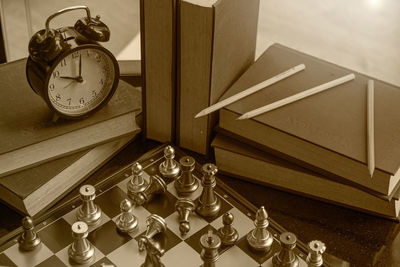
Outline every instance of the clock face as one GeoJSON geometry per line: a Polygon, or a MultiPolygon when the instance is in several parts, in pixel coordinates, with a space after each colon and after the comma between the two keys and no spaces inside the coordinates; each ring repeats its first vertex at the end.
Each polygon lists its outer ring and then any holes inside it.
{"type": "Polygon", "coordinates": [[[49,99],[53,107],[60,113],[70,116],[80,116],[88,113],[102,104],[112,92],[114,83],[116,76],[115,63],[109,54],[101,49],[92,47],[73,49],[70,53],[63,57],[53,69],[48,82],[48,86],[47,90],[49,99]]]}

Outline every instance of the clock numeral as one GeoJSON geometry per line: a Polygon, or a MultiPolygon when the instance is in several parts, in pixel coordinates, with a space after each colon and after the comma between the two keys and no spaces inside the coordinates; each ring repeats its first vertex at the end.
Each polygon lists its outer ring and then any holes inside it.
{"type": "Polygon", "coordinates": [[[103,85],[104,85],[104,81],[101,77],[100,84],[103,85]]]}
{"type": "Polygon", "coordinates": [[[79,99],[79,102],[82,106],[85,102],[83,97],[79,99]]]}
{"type": "Polygon", "coordinates": [[[86,50],[87,56],[87,57],[91,57],[89,56],[91,55],[89,50],[86,50]]]}
{"type": "Polygon", "coordinates": [[[74,59],[79,57],[80,53],[78,52],[73,52],[72,55],[73,60],[74,59]]]}
{"type": "Polygon", "coordinates": [[[60,74],[58,70],[56,71],[54,71],[53,74],[53,78],[56,78],[60,76],[60,74]]]}
{"type": "Polygon", "coordinates": [[[100,63],[101,61],[101,56],[98,54],[96,54],[95,58],[97,63],[100,63]]]}
{"type": "Polygon", "coordinates": [[[67,62],[65,58],[61,60],[60,65],[62,67],[66,66],[67,64],[67,62]]]}
{"type": "Polygon", "coordinates": [[[69,98],[67,100],[69,105],[71,105],[71,100],[73,99],[69,98]]]}
{"type": "Polygon", "coordinates": [[[50,84],[49,87],[49,88],[52,92],[53,90],[54,92],[55,86],[54,84],[50,84]]]}
{"type": "Polygon", "coordinates": [[[61,98],[61,96],[58,92],[56,95],[56,101],[59,101],[61,98]]]}
{"type": "Polygon", "coordinates": [[[97,95],[97,92],[94,90],[92,90],[92,96],[94,99],[97,95]]]}

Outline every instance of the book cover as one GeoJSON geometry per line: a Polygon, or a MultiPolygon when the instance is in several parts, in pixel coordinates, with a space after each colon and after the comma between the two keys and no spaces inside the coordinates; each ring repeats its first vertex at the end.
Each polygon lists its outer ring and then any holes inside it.
{"type": "Polygon", "coordinates": [[[373,214],[394,219],[397,219],[399,214],[400,202],[397,195],[390,200],[387,200],[354,187],[327,179],[319,174],[278,158],[265,152],[244,144],[234,139],[218,134],[212,143],[215,154],[216,163],[220,171],[229,175],[264,185],[271,186],[283,190],[317,199],[373,214]]]}
{"type": "Polygon", "coordinates": [[[140,31],[141,41],[141,61],[142,65],[141,70],[143,81],[142,80],[143,96],[143,109],[145,110],[144,131],[146,137],[161,142],[172,141],[175,137],[175,106],[176,84],[176,6],[177,4],[175,0],[140,0],[140,13],[141,27],[140,31]]]}
{"type": "Polygon", "coordinates": [[[397,115],[400,111],[400,92],[399,88],[381,81],[375,80],[375,152],[376,168],[372,179],[367,168],[367,104],[366,100],[367,82],[370,77],[357,73],[354,80],[323,92],[303,99],[251,119],[238,121],[236,118],[246,112],[354,72],[275,43],[249,68],[221,98],[221,100],[233,95],[251,86],[276,75],[298,64],[305,64],[305,70],[226,107],[220,111],[220,127],[258,145],[267,151],[323,174],[339,176],[386,195],[390,195],[400,179],[399,169],[400,143],[400,120],[397,115]]]}
{"type": "Polygon", "coordinates": [[[210,1],[182,0],[179,8],[178,41],[178,105],[179,112],[177,122],[177,138],[180,146],[205,155],[209,148],[211,128],[215,125],[217,118],[216,114],[197,119],[193,118],[200,110],[216,102],[221,95],[250,65],[254,61],[259,7],[259,0],[242,1],[238,0],[216,0],[210,1]]]}

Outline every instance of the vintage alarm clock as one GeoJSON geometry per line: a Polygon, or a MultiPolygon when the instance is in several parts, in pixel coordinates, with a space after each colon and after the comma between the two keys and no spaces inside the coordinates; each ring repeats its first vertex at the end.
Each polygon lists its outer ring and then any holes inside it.
{"type": "Polygon", "coordinates": [[[105,42],[109,40],[110,36],[109,28],[101,21],[99,15],[92,19],[88,6],[75,6],[60,10],[46,19],[45,28],[34,34],[29,43],[29,56],[26,66],[26,73],[27,79],[32,89],[43,98],[51,110],[55,113],[56,117],[61,117],[67,119],[78,119],[86,117],[103,107],[110,99],[116,90],[119,79],[119,69],[117,61],[110,51],[101,46],[98,42],[105,42]],[[63,27],[56,30],[49,27],[50,21],[58,15],[83,8],[87,16],[78,20],[73,27],[63,27]]]}

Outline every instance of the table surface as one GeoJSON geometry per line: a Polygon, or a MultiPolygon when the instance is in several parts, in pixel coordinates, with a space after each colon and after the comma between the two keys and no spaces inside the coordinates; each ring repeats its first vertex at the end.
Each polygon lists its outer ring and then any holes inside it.
{"type": "MultiPolygon", "coordinates": [[[[399,223],[376,217],[318,201],[247,182],[223,175],[218,175],[223,181],[246,198],[256,206],[264,205],[267,209],[269,216],[289,231],[295,233],[299,239],[305,242],[316,239],[322,240],[327,246],[327,252],[351,263],[352,266],[400,266],[400,250],[399,223]]],[[[119,169],[138,158],[142,154],[152,148],[156,147],[159,143],[147,140],[139,137],[93,175],[84,183],[95,183],[109,176],[119,169]]],[[[5,235],[19,227],[22,216],[0,202],[0,237],[5,235]]],[[[185,151],[191,154],[201,163],[213,160],[185,151]]],[[[66,198],[71,197],[78,194],[78,189],[74,189],[66,198]]]]}

